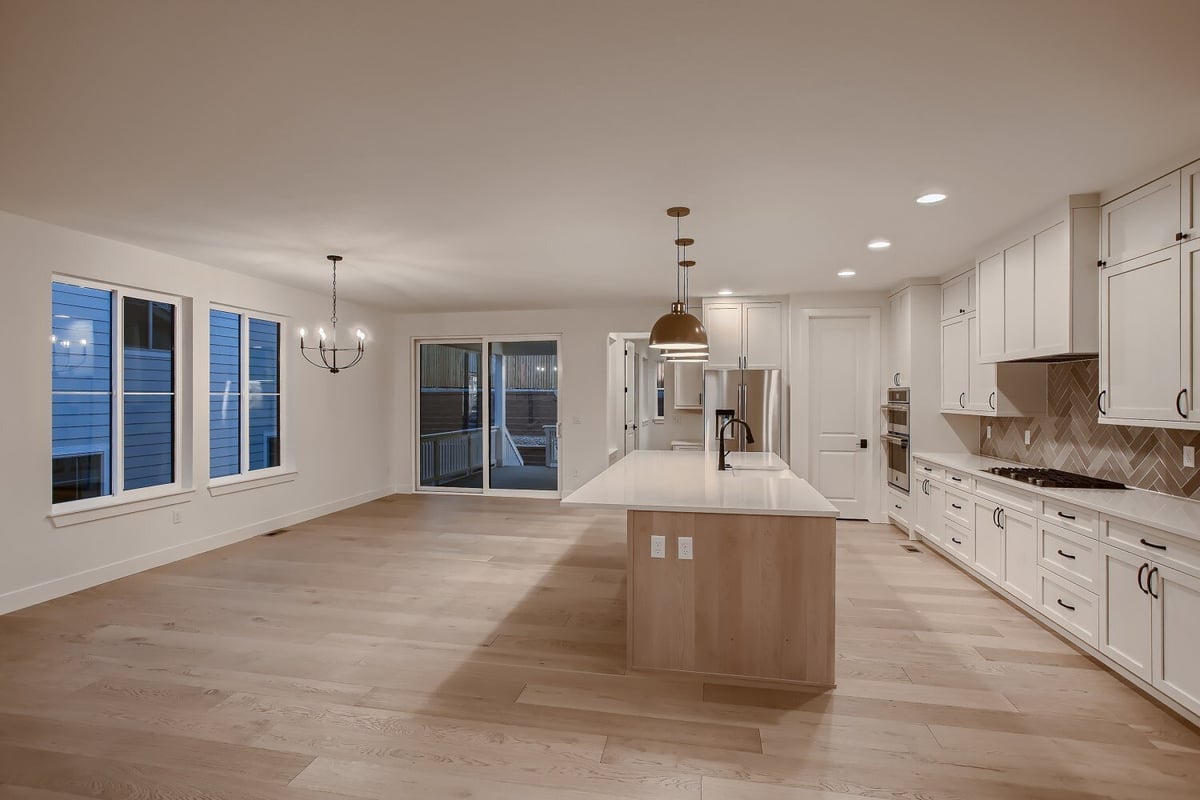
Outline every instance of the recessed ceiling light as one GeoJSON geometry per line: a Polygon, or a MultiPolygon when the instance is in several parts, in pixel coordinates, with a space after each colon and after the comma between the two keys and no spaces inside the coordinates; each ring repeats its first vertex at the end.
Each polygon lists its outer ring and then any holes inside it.
{"type": "Polygon", "coordinates": [[[840,277],[852,277],[856,275],[856,271],[848,269],[843,269],[836,273],[840,277]]]}
{"type": "Polygon", "coordinates": [[[867,244],[868,248],[874,250],[882,250],[890,247],[892,245],[890,241],[883,239],[874,239],[867,244]]]}
{"type": "Polygon", "coordinates": [[[938,192],[933,192],[924,194],[916,198],[916,202],[919,204],[934,204],[942,202],[947,198],[946,194],[938,192]]]}
{"type": "Polygon", "coordinates": [[[718,295],[727,296],[735,294],[732,289],[721,289],[718,291],[718,295]]]}

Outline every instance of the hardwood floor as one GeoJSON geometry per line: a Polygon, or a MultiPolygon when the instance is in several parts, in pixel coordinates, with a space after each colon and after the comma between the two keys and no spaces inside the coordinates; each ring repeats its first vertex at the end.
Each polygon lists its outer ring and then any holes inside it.
{"type": "Polygon", "coordinates": [[[625,672],[624,513],[564,509],[548,501],[415,496],[397,496],[0,617],[0,799],[65,800],[72,798],[391,798],[809,800],[855,797],[933,799],[1196,798],[1200,792],[1200,736],[930,552],[906,553],[895,528],[854,523],[838,525],[838,689],[823,693],[740,687],[625,672]]]}

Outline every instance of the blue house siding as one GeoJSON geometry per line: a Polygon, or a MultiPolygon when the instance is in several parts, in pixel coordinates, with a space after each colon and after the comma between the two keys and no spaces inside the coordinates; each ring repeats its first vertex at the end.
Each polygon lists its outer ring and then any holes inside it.
{"type": "Polygon", "coordinates": [[[215,478],[238,474],[240,470],[240,400],[241,315],[213,309],[210,313],[210,477],[215,478]]]}

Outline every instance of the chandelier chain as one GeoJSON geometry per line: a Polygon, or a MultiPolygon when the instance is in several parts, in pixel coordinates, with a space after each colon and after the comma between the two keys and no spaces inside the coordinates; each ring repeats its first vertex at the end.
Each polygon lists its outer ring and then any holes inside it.
{"type": "Polygon", "coordinates": [[[332,309],[331,322],[334,328],[336,328],[337,320],[337,277],[336,272],[337,266],[337,262],[333,260],[332,279],[332,309]]]}

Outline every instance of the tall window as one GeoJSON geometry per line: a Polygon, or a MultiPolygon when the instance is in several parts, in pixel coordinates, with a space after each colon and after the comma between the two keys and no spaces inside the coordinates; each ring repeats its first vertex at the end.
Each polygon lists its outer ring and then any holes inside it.
{"type": "Polygon", "coordinates": [[[57,281],[52,284],[52,503],[64,503],[178,484],[177,409],[177,301],[143,293],[57,281]]]}
{"type": "Polygon", "coordinates": [[[281,466],[281,376],[280,348],[281,322],[240,312],[215,308],[210,310],[210,478],[223,478],[281,466]]]}

